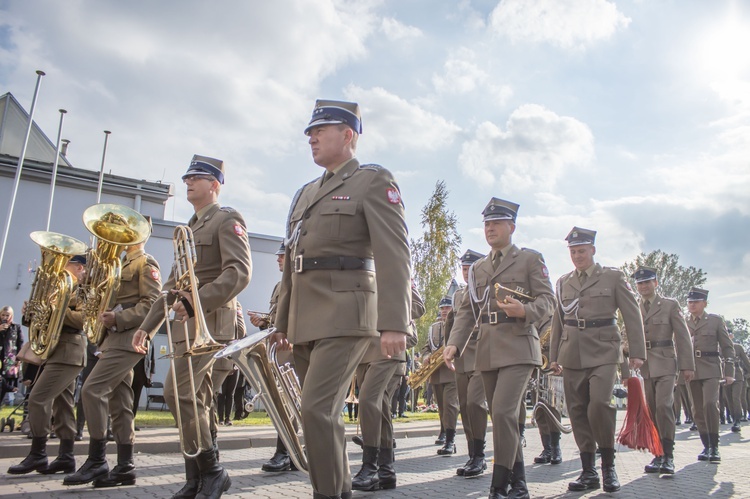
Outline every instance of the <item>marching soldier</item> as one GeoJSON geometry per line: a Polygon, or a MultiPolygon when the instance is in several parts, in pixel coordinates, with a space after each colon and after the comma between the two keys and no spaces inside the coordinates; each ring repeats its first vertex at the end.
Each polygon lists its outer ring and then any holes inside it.
{"type": "MultiPolygon", "coordinates": [[[[745,394],[745,374],[750,372],[750,361],[742,345],[738,342],[734,342],[735,357],[735,381],[731,386],[727,387],[727,394],[730,401],[733,423],[731,431],[735,433],[741,433],[741,428],[740,423],[744,415],[744,411],[742,406],[743,402],[742,398],[745,394]]],[[[728,336],[734,341],[734,334],[730,332],[728,336]]]]}
{"type": "MultiPolygon", "coordinates": [[[[485,442],[487,423],[487,410],[481,372],[474,369],[477,351],[479,328],[476,324],[464,351],[454,362],[456,385],[462,424],[467,442],[469,458],[465,465],[456,469],[456,474],[467,478],[477,476],[483,473],[487,466],[485,460],[485,442]]],[[[461,256],[461,265],[464,281],[468,283],[470,269],[472,264],[486,256],[470,249],[461,256]]],[[[453,297],[453,307],[450,313],[453,318],[449,323],[453,323],[457,312],[467,293],[467,286],[461,286],[455,293],[453,297]]],[[[450,330],[446,335],[450,337],[450,330]]]]}
{"type": "Polygon", "coordinates": [[[362,130],[359,106],[354,103],[318,100],[307,130],[314,163],[327,169],[320,178],[302,187],[294,197],[288,218],[286,256],[278,307],[275,340],[281,346],[294,343],[295,367],[302,383],[302,416],[311,482],[315,498],[350,498],[352,489],[345,440],[345,428],[340,414],[353,376],[373,337],[380,336],[381,354],[393,358],[405,350],[409,324],[410,284],[410,255],[408,237],[400,191],[391,173],[378,165],[361,165],[355,157],[357,141],[362,130]]]}
{"type": "MultiPolygon", "coordinates": [[[[398,483],[394,467],[393,432],[391,407],[391,400],[400,379],[393,374],[405,373],[406,351],[390,358],[384,356],[381,352],[379,338],[373,337],[365,356],[357,369],[356,378],[360,386],[358,399],[363,448],[363,464],[360,470],[352,479],[352,490],[374,491],[380,489],[394,489],[398,483]]],[[[411,290],[411,323],[425,313],[424,303],[413,284],[411,290]]],[[[416,342],[416,333],[414,329],[412,339],[416,342]]]]}
{"type": "Polygon", "coordinates": [[[102,353],[82,388],[82,398],[90,437],[88,458],[77,472],[65,477],[63,485],[82,485],[93,481],[95,487],[110,487],[135,484],[136,477],[133,457],[134,429],[132,378],[134,366],[144,357],[132,347],[132,337],[161,291],[161,278],[158,264],[153,257],[144,252],[145,242],[127,247],[114,309],[100,315],[100,319],[107,331],[98,348],[102,353]],[[110,473],[106,457],[108,414],[112,419],[112,429],[117,445],[117,465],[110,473]]]}
{"type": "Polygon", "coordinates": [[[568,485],[570,491],[580,491],[600,488],[600,483],[595,464],[595,452],[598,446],[601,451],[603,488],[606,493],[621,489],[614,463],[615,445],[616,410],[610,403],[617,374],[618,364],[623,361],[621,333],[618,328],[616,316],[618,309],[623,316],[629,347],[629,368],[634,369],[640,368],[646,356],[642,317],[633,292],[624,274],[616,268],[603,267],[594,262],[596,231],[574,227],[566,238],[575,270],[562,276],[557,282],[557,302],[553,324],[549,364],[556,374],[562,373],[566,400],[575,439],[579,449],[583,470],[579,477],[568,485]]]}
{"type": "Polygon", "coordinates": [[[197,256],[197,262],[194,269],[199,285],[198,293],[203,310],[194,311],[191,294],[176,289],[174,270],[163,287],[164,292],[156,301],[133,339],[133,346],[141,353],[147,353],[146,341],[153,337],[164,320],[164,299],[172,306],[178,331],[173,339],[173,346],[176,356],[173,360],[177,381],[176,387],[171,376],[167,376],[164,389],[164,396],[173,415],[179,410],[183,424],[180,429],[185,452],[193,454],[199,452],[196,458],[185,457],[187,483],[173,498],[218,498],[230,487],[231,481],[226,471],[218,462],[218,448],[214,447],[211,431],[211,408],[213,400],[211,376],[214,359],[212,355],[181,357],[191,346],[196,334],[195,313],[203,313],[209,332],[216,341],[233,339],[236,333],[236,297],[249,283],[252,271],[250,252],[244,219],[240,213],[231,208],[219,207],[218,197],[225,178],[223,160],[195,155],[186,173],[182,178],[187,188],[187,198],[196,211],[188,224],[192,230],[197,256]],[[191,393],[188,363],[192,364],[195,393],[191,393]],[[184,341],[184,327],[188,331],[189,343],[184,341]],[[175,395],[179,395],[179,408],[175,407],[175,395]],[[197,403],[197,415],[193,408],[193,396],[197,403]],[[199,424],[201,440],[197,438],[199,424]]]}
{"type": "Polygon", "coordinates": [[[481,372],[486,397],[490,408],[493,425],[493,438],[494,464],[490,498],[529,498],[518,421],[528,382],[534,367],[542,364],[539,336],[535,324],[553,308],[554,296],[543,256],[534,250],[517,248],[512,242],[519,205],[493,197],[483,211],[485,239],[492,249],[491,253],[473,264],[469,273],[467,293],[459,308],[444,355],[445,363],[452,369],[454,357],[464,350],[476,324],[480,323],[475,368],[481,372]],[[529,298],[522,301],[505,291],[500,292],[496,285],[503,286],[529,298]]]}
{"type": "MultiPolygon", "coordinates": [[[[276,450],[271,459],[262,465],[262,470],[268,472],[296,471],[296,467],[292,461],[286,448],[281,438],[277,436],[276,450]]],[[[255,326],[261,329],[267,329],[275,324],[279,293],[281,280],[273,288],[269,306],[269,315],[266,319],[256,312],[248,311],[251,323],[255,326]]],[[[280,366],[289,363],[293,368],[294,364],[294,359],[291,351],[285,350],[277,350],[277,360],[280,366]]],[[[285,244],[282,242],[276,253],[277,257],[278,270],[282,273],[285,259],[285,244]]]]}
{"type": "MultiPolygon", "coordinates": [[[[9,468],[8,474],[25,474],[35,471],[46,474],[75,472],[74,441],[76,430],[75,418],[73,413],[76,378],[86,363],[86,338],[82,331],[83,325],[83,314],[78,310],[76,296],[72,297],[69,308],[65,313],[64,323],[57,346],[45,362],[28,399],[30,433],[32,440],[30,453],[22,462],[9,468]],[[50,431],[52,417],[54,417],[54,431],[60,439],[58,458],[48,464],[46,445],[50,431]]],[[[80,283],[84,280],[86,259],[85,255],[76,255],[70,259],[65,268],[80,283]]]]}
{"type": "MultiPolygon", "coordinates": [[[[544,404],[544,408],[537,411],[533,414],[538,428],[543,447],[541,454],[533,459],[536,464],[548,464],[557,465],[562,463],[563,459],[560,445],[561,433],[560,429],[562,416],[559,410],[547,400],[540,397],[538,403],[544,404]]],[[[542,319],[539,324],[538,329],[541,336],[540,340],[543,357],[546,356],[549,360],[549,343],[551,339],[551,325],[553,318],[553,311],[548,316],[542,319]]],[[[537,379],[550,374],[541,373],[534,373],[534,376],[540,375],[537,379]]]]}
{"type": "MultiPolygon", "coordinates": [[[[459,408],[459,404],[455,374],[446,365],[442,365],[429,377],[429,382],[432,386],[432,390],[436,398],[441,425],[441,432],[435,444],[443,443],[443,447],[437,450],[438,455],[450,456],[456,453],[455,437],[459,408]]],[[[447,338],[446,331],[446,322],[453,305],[452,299],[446,296],[439,301],[439,316],[437,321],[432,324],[427,341],[421,353],[428,356],[432,354],[445,344],[447,338]]]]}
{"type": "Polygon", "coordinates": [[[647,358],[640,370],[643,379],[646,399],[650,412],[654,418],[664,452],[663,456],[656,456],[649,465],[645,466],[645,473],[675,474],[673,455],[675,430],[674,393],[678,373],[688,384],[694,375],[695,366],[690,335],[680,305],[675,299],[663,297],[656,292],[658,282],[656,269],[644,266],[640,266],[631,277],[636,280],[636,286],[641,298],[640,309],[643,319],[647,353],[647,358]]]}
{"type": "Polygon", "coordinates": [[[706,313],[708,290],[693,287],[687,297],[689,316],[687,324],[692,337],[695,359],[695,375],[689,386],[693,400],[693,415],[704,449],[697,458],[701,461],[720,462],[719,443],[719,396],[720,378],[724,378],[727,387],[734,382],[734,347],[727,330],[724,320],[718,315],[706,313]],[[724,359],[723,369],[721,359],[724,359]]]}

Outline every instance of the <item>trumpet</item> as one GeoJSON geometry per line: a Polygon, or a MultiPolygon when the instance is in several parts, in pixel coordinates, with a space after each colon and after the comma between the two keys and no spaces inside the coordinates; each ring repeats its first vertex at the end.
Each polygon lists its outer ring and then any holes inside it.
{"type": "Polygon", "coordinates": [[[500,301],[500,300],[507,304],[507,296],[510,296],[524,303],[535,301],[537,297],[534,297],[526,293],[523,289],[519,287],[515,290],[505,287],[498,283],[494,283],[495,294],[495,298],[500,301]],[[506,295],[501,299],[499,295],[501,291],[505,291],[506,295]]]}
{"type": "Polygon", "coordinates": [[[272,322],[271,321],[271,314],[269,313],[260,312],[248,310],[247,313],[249,315],[254,315],[258,316],[259,319],[268,323],[272,322]]]}

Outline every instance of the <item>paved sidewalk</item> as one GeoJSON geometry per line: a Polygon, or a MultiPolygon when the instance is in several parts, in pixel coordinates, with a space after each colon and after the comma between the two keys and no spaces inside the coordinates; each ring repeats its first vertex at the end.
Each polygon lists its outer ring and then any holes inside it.
{"type": "MultiPolygon", "coordinates": [[[[532,497],[541,498],[615,497],[622,498],[750,498],[750,481],[747,463],[750,459],[748,437],[730,433],[729,426],[722,426],[722,463],[718,465],[695,461],[702,448],[697,434],[683,425],[678,430],[675,454],[677,472],[673,477],[645,475],[642,467],[650,461],[650,455],[623,449],[617,453],[617,468],[623,487],[619,493],[611,494],[595,491],[584,493],[567,493],[567,482],[577,477],[580,470],[577,450],[572,435],[563,435],[562,443],[564,462],[557,466],[533,464],[533,458],[542,450],[537,431],[532,428],[527,429],[528,444],[524,452],[527,466],[527,476],[532,497]]],[[[355,492],[354,498],[486,498],[490,486],[491,472],[472,480],[455,476],[455,468],[465,462],[466,445],[462,436],[458,440],[460,453],[452,457],[437,456],[434,438],[438,422],[399,423],[396,431],[399,435],[396,453],[399,486],[394,490],[371,493],[355,492]]],[[[94,489],[90,487],[62,487],[62,475],[46,476],[35,473],[22,476],[4,475],[6,469],[21,459],[7,457],[4,446],[8,436],[3,434],[0,464],[0,496],[18,498],[166,498],[180,488],[184,480],[183,459],[179,453],[143,452],[148,441],[176,437],[173,429],[139,431],[137,449],[138,485],[111,489],[94,489]]],[[[226,498],[308,498],[312,496],[307,476],[301,472],[271,474],[260,472],[260,466],[271,456],[273,448],[254,445],[273,440],[273,429],[265,427],[234,427],[222,429],[222,443],[252,440],[254,447],[230,450],[224,444],[221,459],[234,480],[226,498]]],[[[362,451],[350,442],[349,447],[352,473],[358,472],[362,451]]],[[[77,461],[82,464],[85,445],[79,445],[77,461]]],[[[114,451],[110,451],[110,465],[114,464],[114,451]]],[[[750,436],[750,425],[743,429],[750,436]]]]}

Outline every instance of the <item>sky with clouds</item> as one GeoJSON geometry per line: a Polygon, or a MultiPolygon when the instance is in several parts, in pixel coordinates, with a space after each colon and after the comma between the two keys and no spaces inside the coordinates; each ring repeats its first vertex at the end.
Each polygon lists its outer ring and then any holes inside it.
{"type": "Polygon", "coordinates": [[[465,0],[445,2],[430,0],[276,0],[272,2],[212,1],[0,0],[0,92],[10,91],[28,110],[39,68],[45,71],[34,120],[55,140],[61,107],[67,109],[64,137],[71,140],[68,158],[76,167],[99,170],[105,129],[111,130],[105,167],[113,173],[176,184],[177,196],[167,205],[167,217],[185,221],[191,212],[179,180],[194,153],[225,159],[228,180],[221,201],[242,211],[251,232],[281,235],[291,197],[300,185],[319,175],[303,133],[316,97],[360,102],[364,129],[357,154],[361,161],[380,163],[394,172],[402,190],[412,237],[420,236],[420,213],[439,179],[446,182],[465,248],[486,252],[480,213],[492,195],[521,204],[514,242],[543,252],[553,279],[572,268],[563,239],[573,225],[597,230],[598,262],[616,266],[654,249],[680,254],[680,263],[707,271],[712,312],[750,319],[750,50],[750,2],[735,0],[465,0]]]}

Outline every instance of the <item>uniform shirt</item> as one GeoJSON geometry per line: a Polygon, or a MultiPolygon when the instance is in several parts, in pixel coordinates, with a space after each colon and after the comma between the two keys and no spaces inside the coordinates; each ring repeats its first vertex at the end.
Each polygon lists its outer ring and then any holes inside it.
{"type": "Polygon", "coordinates": [[[695,353],[695,380],[726,377],[734,377],[734,348],[732,340],[729,338],[725,322],[719,315],[704,313],[699,317],[688,317],[687,324],[693,340],[693,346],[695,353]],[[722,374],[722,365],[720,356],[703,356],[702,352],[720,352],[725,362],[724,371],[722,374]],[[699,351],[702,356],[698,357],[699,351]]]}
{"type": "Polygon", "coordinates": [[[345,164],[325,183],[320,179],[307,184],[298,192],[290,210],[287,233],[290,237],[287,246],[276,320],[277,330],[286,333],[290,343],[306,343],[325,338],[349,336],[360,337],[377,337],[381,331],[407,332],[409,324],[410,292],[410,253],[403,206],[397,184],[388,170],[375,165],[360,166],[355,158],[345,164]],[[376,273],[365,270],[307,270],[299,273],[294,271],[295,258],[341,257],[374,258],[376,273]]]}
{"type": "Polygon", "coordinates": [[[646,313],[645,298],[641,304],[641,312],[643,317],[645,337],[648,348],[650,343],[672,341],[673,345],[653,346],[647,349],[647,358],[640,370],[641,374],[644,379],[675,375],[678,370],[695,370],[695,365],[691,339],[680,305],[676,300],[655,294],[650,303],[648,312],[646,313]]]}
{"type": "MultiPolygon", "coordinates": [[[[252,272],[250,251],[245,223],[241,214],[231,208],[220,207],[218,203],[213,203],[192,217],[189,223],[193,233],[197,259],[195,266],[195,273],[198,280],[199,296],[210,334],[217,340],[231,340],[235,338],[236,324],[236,296],[249,285],[252,272]]],[[[164,319],[163,294],[154,304],[140,328],[148,332],[152,338],[164,319]]],[[[166,292],[175,287],[174,269],[163,287],[166,292]]],[[[189,336],[193,339],[195,321],[187,321],[189,336]]],[[[171,306],[175,298],[170,292],[166,299],[171,306]]]]}
{"type": "MultiPolygon", "coordinates": [[[[549,313],[554,303],[554,297],[546,266],[542,255],[535,251],[511,245],[496,270],[493,266],[491,255],[486,256],[474,263],[470,270],[470,285],[474,286],[474,296],[481,298],[488,291],[488,303],[476,304],[470,295],[462,301],[454,322],[448,344],[456,347],[462,353],[478,321],[479,327],[475,371],[486,371],[508,366],[527,364],[539,366],[542,362],[539,335],[536,324],[540,319],[549,313]],[[512,290],[522,289],[523,293],[537,298],[523,305],[527,316],[522,319],[511,319],[507,322],[502,321],[507,318],[497,305],[494,288],[495,282],[512,290]],[[495,313],[501,319],[496,325],[481,320],[481,316],[488,316],[495,313]]],[[[506,293],[502,292],[498,299],[503,300],[506,293]]]]}
{"type": "Polygon", "coordinates": [[[739,343],[734,343],[735,357],[735,373],[739,379],[740,375],[740,371],[738,371],[738,366],[744,376],[748,376],[750,373],[750,361],[743,346],[739,343]]]}
{"type": "MultiPolygon", "coordinates": [[[[475,326],[472,330],[470,338],[464,350],[461,354],[454,362],[455,372],[461,374],[473,372],[475,364],[478,344],[478,339],[479,327],[475,326]]],[[[454,319],[450,321],[451,327],[445,334],[449,339],[455,322],[455,315],[460,307],[462,302],[468,294],[466,286],[462,286],[454,293],[453,300],[453,308],[450,313],[454,319]]]]}
{"type": "Polygon", "coordinates": [[[596,264],[587,270],[588,277],[583,287],[580,283],[577,270],[561,276],[557,283],[558,300],[553,321],[550,348],[550,362],[556,362],[566,368],[577,369],[586,369],[608,364],[618,364],[623,361],[622,350],[622,337],[616,324],[606,326],[581,329],[576,326],[564,325],[563,320],[573,320],[616,319],[618,309],[622,315],[628,340],[629,354],[631,358],[646,359],[646,353],[643,322],[639,306],[623,272],[617,269],[596,264]],[[571,306],[578,300],[577,308],[571,306]],[[567,314],[563,309],[572,308],[567,314]]]}
{"type": "MultiPolygon", "coordinates": [[[[445,334],[446,330],[446,323],[442,319],[432,324],[429,332],[427,342],[422,350],[424,360],[425,358],[445,344],[446,338],[445,334]]],[[[455,376],[452,370],[445,365],[441,365],[429,378],[429,383],[434,384],[441,384],[455,382],[455,376]]]]}

